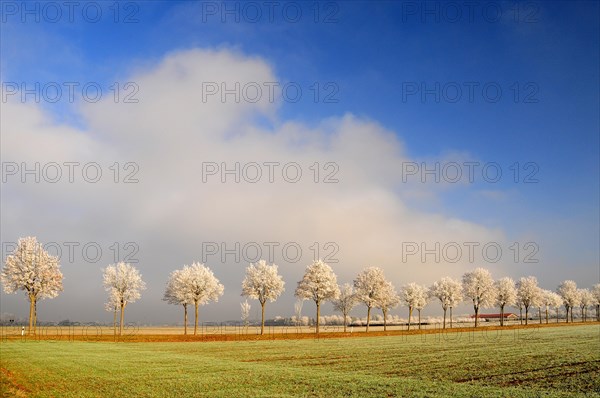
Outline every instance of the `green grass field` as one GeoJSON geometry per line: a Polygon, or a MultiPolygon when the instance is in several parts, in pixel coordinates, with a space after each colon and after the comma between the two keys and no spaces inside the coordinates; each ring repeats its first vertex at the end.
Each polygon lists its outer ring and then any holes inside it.
{"type": "Polygon", "coordinates": [[[31,341],[6,341],[1,343],[1,378],[3,397],[228,397],[437,397],[546,397],[561,396],[600,397],[600,326],[596,325],[464,333],[354,338],[224,342],[134,343],[31,341]]]}

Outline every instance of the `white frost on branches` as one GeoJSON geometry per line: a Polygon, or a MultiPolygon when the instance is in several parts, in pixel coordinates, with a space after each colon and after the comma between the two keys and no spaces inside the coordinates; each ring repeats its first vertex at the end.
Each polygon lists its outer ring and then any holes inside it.
{"type": "Polygon", "coordinates": [[[63,276],[61,272],[58,258],[49,254],[38,241],[35,237],[20,238],[14,252],[7,257],[6,262],[0,274],[0,279],[6,293],[15,293],[20,290],[24,291],[30,302],[29,331],[34,332],[37,319],[36,308],[37,301],[48,298],[55,298],[63,289],[63,276]]]}
{"type": "Polygon", "coordinates": [[[388,330],[387,329],[387,315],[390,309],[394,308],[399,305],[400,301],[400,297],[397,293],[395,288],[391,282],[385,281],[377,296],[376,307],[382,310],[384,321],[384,331],[388,330]]]}
{"type": "Polygon", "coordinates": [[[251,306],[246,299],[244,302],[240,303],[241,314],[241,318],[244,323],[244,326],[248,326],[250,314],[251,306]]]}
{"type": "Polygon", "coordinates": [[[132,303],[141,297],[141,293],[146,287],[138,270],[129,263],[120,262],[113,265],[109,265],[104,271],[103,276],[103,280],[106,291],[109,292],[108,305],[116,303],[121,310],[119,334],[122,334],[124,318],[124,310],[128,303],[132,303]]]}
{"type": "Polygon", "coordinates": [[[265,305],[267,301],[273,302],[279,297],[284,290],[284,282],[282,278],[278,273],[278,268],[276,264],[268,265],[265,260],[260,260],[258,263],[249,265],[246,269],[246,273],[245,278],[242,283],[242,295],[253,299],[257,299],[261,305],[261,334],[264,334],[265,305]]]}
{"type": "Polygon", "coordinates": [[[370,322],[370,312],[373,307],[380,308],[382,304],[380,304],[383,298],[389,291],[388,281],[386,280],[382,269],[378,267],[368,267],[359,274],[354,281],[355,293],[358,301],[366,305],[367,307],[367,322],[366,329],[368,333],[370,322]]]}
{"type": "Polygon", "coordinates": [[[335,310],[341,312],[344,319],[343,323],[344,327],[344,333],[347,329],[347,319],[350,312],[357,304],[357,298],[354,292],[353,285],[348,283],[344,283],[340,288],[340,293],[338,298],[333,301],[333,305],[335,310]]]}
{"type": "Polygon", "coordinates": [[[301,299],[306,299],[313,300],[317,306],[316,325],[316,333],[319,333],[319,327],[320,307],[323,301],[331,301],[337,298],[340,292],[337,283],[337,278],[331,267],[320,259],[315,261],[306,268],[305,273],[301,281],[299,281],[295,292],[295,296],[301,299]]]}
{"type": "Polygon", "coordinates": [[[592,305],[594,301],[594,297],[590,290],[586,289],[578,289],[579,307],[580,305],[581,311],[581,316],[584,322],[587,320],[587,308],[591,305],[592,305]]]}
{"type": "Polygon", "coordinates": [[[557,318],[558,322],[558,310],[562,304],[562,300],[560,296],[556,293],[552,291],[548,290],[542,290],[542,295],[541,299],[542,305],[545,309],[546,319],[546,323],[548,323],[548,312],[549,308],[553,308],[556,310],[557,318]]]}
{"type": "Polygon", "coordinates": [[[445,330],[446,324],[446,313],[448,309],[451,309],[458,305],[463,299],[462,292],[462,287],[461,283],[449,277],[444,277],[434,283],[429,289],[429,296],[438,299],[442,307],[444,313],[443,322],[443,327],[445,330]]]}
{"type": "Polygon", "coordinates": [[[145,285],[138,270],[128,263],[120,262],[114,265],[109,265],[104,271],[103,279],[105,288],[111,295],[109,302],[116,299],[119,305],[124,307],[128,304],[134,302],[141,297],[141,291],[145,289],[145,285]]]}
{"type": "MultiPolygon", "coordinates": [[[[403,304],[409,308],[409,313],[408,328],[410,331],[410,325],[412,321],[412,314],[414,309],[417,309],[420,313],[420,311],[427,303],[427,289],[424,287],[413,282],[401,287],[400,297],[403,304]]],[[[420,319],[419,321],[419,328],[420,326],[420,319]]]]}
{"type": "Polygon", "coordinates": [[[528,325],[528,317],[529,307],[537,307],[542,297],[541,290],[538,285],[537,279],[533,276],[526,277],[521,277],[517,283],[517,300],[525,309],[525,324],[528,325]]]}
{"type": "Polygon", "coordinates": [[[495,282],[495,290],[496,294],[495,299],[495,305],[499,307],[501,316],[500,321],[501,326],[505,325],[504,324],[504,310],[506,306],[511,306],[516,304],[517,298],[517,291],[515,283],[513,279],[508,277],[504,277],[495,282]]]}
{"type": "Polygon", "coordinates": [[[579,305],[577,286],[575,282],[571,280],[564,280],[558,287],[557,292],[561,297],[566,310],[566,315],[567,323],[569,320],[569,311],[571,314],[571,320],[573,320],[573,308],[579,305]]]}
{"type": "Polygon", "coordinates": [[[187,310],[188,305],[193,304],[193,301],[187,290],[189,283],[185,276],[189,275],[183,270],[174,270],[169,277],[164,294],[163,300],[168,302],[169,304],[178,305],[182,305],[184,309],[184,334],[187,334],[188,316],[187,310]]]}
{"type": "Polygon", "coordinates": [[[214,275],[211,269],[200,263],[194,263],[190,266],[185,266],[182,270],[182,277],[184,281],[184,293],[188,300],[192,302],[196,305],[204,305],[212,301],[217,302],[220,296],[223,295],[224,287],[214,275]]]}
{"type": "Polygon", "coordinates": [[[483,268],[476,268],[475,270],[465,273],[462,279],[464,296],[472,301],[475,314],[475,328],[478,324],[478,319],[479,309],[493,306],[495,299],[495,290],[494,281],[489,271],[483,268]]]}
{"type": "Polygon", "coordinates": [[[600,282],[592,287],[591,291],[593,299],[592,305],[596,308],[596,320],[600,322],[600,282]]]}
{"type": "Polygon", "coordinates": [[[198,307],[207,304],[212,301],[217,302],[220,296],[223,295],[224,287],[214,275],[212,271],[202,263],[194,263],[190,266],[185,266],[181,271],[182,287],[183,291],[182,293],[186,301],[194,304],[195,313],[194,320],[194,334],[197,334],[198,323],[199,319],[198,312],[198,307]]]}

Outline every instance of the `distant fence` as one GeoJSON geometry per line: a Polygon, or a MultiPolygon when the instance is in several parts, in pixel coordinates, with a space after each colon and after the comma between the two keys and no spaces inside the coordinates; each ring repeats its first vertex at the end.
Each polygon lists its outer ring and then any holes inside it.
{"type": "MultiPolygon", "coordinates": [[[[184,327],[146,327],[131,323],[125,325],[121,335],[116,334],[112,325],[102,325],[94,323],[75,325],[45,325],[37,326],[35,333],[30,334],[19,325],[7,326],[0,326],[0,342],[15,341],[87,341],[92,342],[107,341],[124,342],[145,341],[147,336],[150,341],[169,341],[169,336],[178,336],[179,341],[183,338],[191,340],[239,340],[252,341],[252,336],[260,336],[261,326],[256,324],[204,322],[198,325],[197,334],[193,335],[193,325],[188,325],[188,336],[183,336],[184,327]]],[[[411,324],[410,332],[407,325],[387,325],[387,334],[398,336],[403,340],[414,339],[415,334],[422,341],[435,341],[443,343],[480,339],[491,342],[507,341],[506,339],[524,341],[536,338],[541,325],[536,322],[531,322],[528,328],[499,328],[495,322],[482,322],[476,330],[473,323],[454,323],[451,329],[448,321],[444,330],[442,323],[422,324],[420,332],[417,324],[411,324]]],[[[364,333],[367,326],[348,326],[345,335],[343,325],[320,325],[320,335],[315,334],[315,326],[279,325],[266,325],[261,340],[304,339],[308,338],[317,339],[341,336],[368,336],[364,333]]],[[[370,333],[381,335],[383,331],[383,325],[370,325],[370,333]]],[[[507,325],[519,325],[520,321],[510,321],[507,325]]]]}
{"type": "Polygon", "coordinates": [[[4,342],[9,340],[24,341],[95,341],[106,340],[111,337],[114,340],[126,341],[139,333],[139,326],[133,323],[126,324],[123,329],[123,333],[119,336],[115,334],[113,326],[101,325],[93,323],[88,324],[72,325],[38,325],[33,333],[28,333],[28,326],[19,325],[7,326],[0,326],[0,341],[4,342]]]}

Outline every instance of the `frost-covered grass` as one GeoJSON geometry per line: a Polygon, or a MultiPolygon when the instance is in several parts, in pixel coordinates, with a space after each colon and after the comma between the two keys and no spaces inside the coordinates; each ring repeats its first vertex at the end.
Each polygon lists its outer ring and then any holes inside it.
{"type": "Polygon", "coordinates": [[[289,396],[334,397],[458,396],[473,397],[600,396],[600,325],[463,333],[444,335],[417,335],[342,339],[166,343],[111,343],[32,341],[10,341],[1,343],[1,383],[4,397],[230,397],[285,397],[289,396]]]}

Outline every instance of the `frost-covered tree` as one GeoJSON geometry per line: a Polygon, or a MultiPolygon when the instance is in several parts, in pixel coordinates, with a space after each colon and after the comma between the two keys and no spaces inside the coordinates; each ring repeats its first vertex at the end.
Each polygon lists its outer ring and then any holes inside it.
{"type": "Polygon", "coordinates": [[[475,327],[478,326],[479,309],[493,306],[495,297],[495,290],[494,281],[489,271],[483,268],[476,268],[475,270],[465,273],[462,279],[464,296],[472,301],[475,314],[475,327]]]}
{"type": "Polygon", "coordinates": [[[517,292],[514,280],[508,277],[504,277],[496,281],[495,285],[496,289],[495,305],[500,308],[500,325],[504,327],[504,312],[505,306],[513,306],[516,302],[517,296],[517,292]]]}
{"type": "Polygon", "coordinates": [[[591,304],[595,307],[596,313],[596,320],[600,322],[600,283],[595,285],[594,285],[591,291],[593,298],[593,304],[591,304]]]}
{"type": "Polygon", "coordinates": [[[242,295],[254,299],[258,299],[261,305],[261,334],[264,334],[265,305],[267,301],[275,301],[281,294],[284,290],[284,282],[282,278],[278,273],[278,268],[276,264],[268,265],[265,260],[260,260],[258,263],[249,265],[246,269],[246,276],[242,283],[242,295]]]}
{"type": "Polygon", "coordinates": [[[122,335],[124,323],[124,310],[127,305],[134,302],[141,297],[141,293],[146,287],[138,270],[129,263],[119,262],[104,269],[103,278],[104,286],[109,295],[108,303],[117,303],[120,310],[120,316],[119,335],[122,335]]]}
{"type": "Polygon", "coordinates": [[[357,299],[352,284],[346,283],[340,287],[340,293],[338,298],[333,301],[333,305],[335,310],[341,312],[343,316],[344,320],[344,332],[348,331],[347,330],[347,319],[350,312],[357,304],[357,299]]]}
{"type": "Polygon", "coordinates": [[[541,298],[541,290],[538,285],[537,279],[533,276],[529,276],[527,277],[521,277],[516,285],[517,289],[517,299],[522,305],[525,310],[525,325],[529,324],[528,323],[528,318],[529,308],[537,306],[541,298]]]}
{"type": "Polygon", "coordinates": [[[462,295],[462,287],[461,283],[449,277],[444,277],[434,283],[429,289],[429,296],[433,298],[437,298],[440,302],[444,313],[443,318],[443,327],[445,330],[446,324],[446,318],[447,310],[451,309],[457,305],[463,300],[462,295]]]}
{"type": "Polygon", "coordinates": [[[555,293],[549,290],[542,289],[540,299],[540,306],[544,308],[546,324],[550,323],[549,322],[549,308],[553,308],[556,303],[558,307],[561,305],[560,297],[555,293]]]}
{"type": "Polygon", "coordinates": [[[536,302],[536,306],[538,309],[538,315],[539,323],[542,324],[542,307],[545,307],[544,298],[544,294],[543,289],[540,289],[540,295],[537,300],[536,302]]]}
{"type": "Polygon", "coordinates": [[[305,273],[302,280],[298,282],[297,287],[295,292],[295,296],[301,299],[309,299],[314,301],[316,305],[316,333],[319,333],[320,306],[325,301],[330,301],[334,300],[338,297],[340,292],[337,283],[337,278],[331,267],[320,259],[315,261],[306,268],[305,273]]]}
{"type": "Polygon", "coordinates": [[[451,289],[449,298],[450,298],[449,313],[450,329],[453,325],[453,308],[460,304],[463,300],[463,292],[462,283],[450,284],[451,289]]]}
{"type": "Polygon", "coordinates": [[[169,304],[178,305],[182,305],[184,310],[184,334],[187,335],[188,319],[188,305],[193,304],[188,288],[190,283],[186,278],[189,274],[183,270],[176,270],[171,273],[166,286],[163,300],[168,302],[169,304]]]}
{"type": "Polygon", "coordinates": [[[195,317],[194,322],[194,335],[197,335],[198,319],[199,321],[198,311],[200,305],[204,305],[212,301],[217,302],[219,297],[223,295],[224,287],[214,275],[212,271],[202,263],[194,263],[190,266],[185,266],[182,270],[182,278],[184,282],[184,294],[187,301],[194,304],[195,317]]]}
{"type": "Polygon", "coordinates": [[[550,305],[556,312],[556,323],[560,322],[559,321],[558,319],[560,307],[563,305],[563,301],[559,294],[551,291],[549,291],[553,294],[548,294],[550,305]]]}
{"type": "Polygon", "coordinates": [[[361,272],[353,282],[356,296],[358,301],[366,305],[367,309],[367,319],[366,330],[368,333],[370,322],[371,309],[378,306],[378,300],[382,292],[386,287],[386,280],[382,269],[378,267],[368,267],[361,272]]]}
{"type": "Polygon", "coordinates": [[[573,308],[578,305],[578,295],[577,286],[575,282],[571,280],[564,280],[558,287],[557,292],[561,297],[566,310],[566,322],[569,323],[569,311],[571,314],[571,321],[573,321],[573,308]]]}
{"type": "Polygon", "coordinates": [[[245,301],[240,304],[241,310],[241,318],[244,323],[244,326],[247,327],[249,323],[249,321],[251,306],[246,299],[245,301]]]}
{"type": "Polygon", "coordinates": [[[61,272],[58,258],[49,254],[38,241],[35,237],[25,237],[18,240],[17,247],[7,258],[0,276],[4,289],[7,294],[24,291],[30,304],[29,317],[29,333],[35,333],[37,321],[37,302],[43,299],[56,297],[63,289],[63,276],[61,272]]]}
{"type": "MultiPolygon", "coordinates": [[[[412,316],[413,310],[419,308],[419,312],[425,306],[426,302],[427,293],[426,288],[413,282],[403,286],[400,291],[400,298],[403,304],[407,306],[409,310],[408,327],[409,331],[412,320],[412,316]]],[[[419,328],[420,326],[420,318],[419,320],[419,328]]]]}
{"type": "Polygon", "coordinates": [[[379,291],[377,295],[376,303],[376,307],[382,310],[384,325],[384,331],[387,331],[387,315],[389,311],[397,306],[400,302],[400,298],[391,282],[385,280],[385,282],[379,291]]]}
{"type": "Polygon", "coordinates": [[[418,328],[420,331],[421,327],[421,312],[424,307],[428,304],[429,295],[428,294],[428,290],[425,286],[421,286],[421,291],[416,302],[415,301],[414,309],[416,309],[418,313],[418,328]]]}
{"type": "Polygon", "coordinates": [[[581,311],[581,317],[583,322],[586,322],[587,318],[587,310],[588,306],[592,305],[592,304],[594,300],[593,294],[587,289],[578,289],[579,303],[579,304],[581,311]]]}

